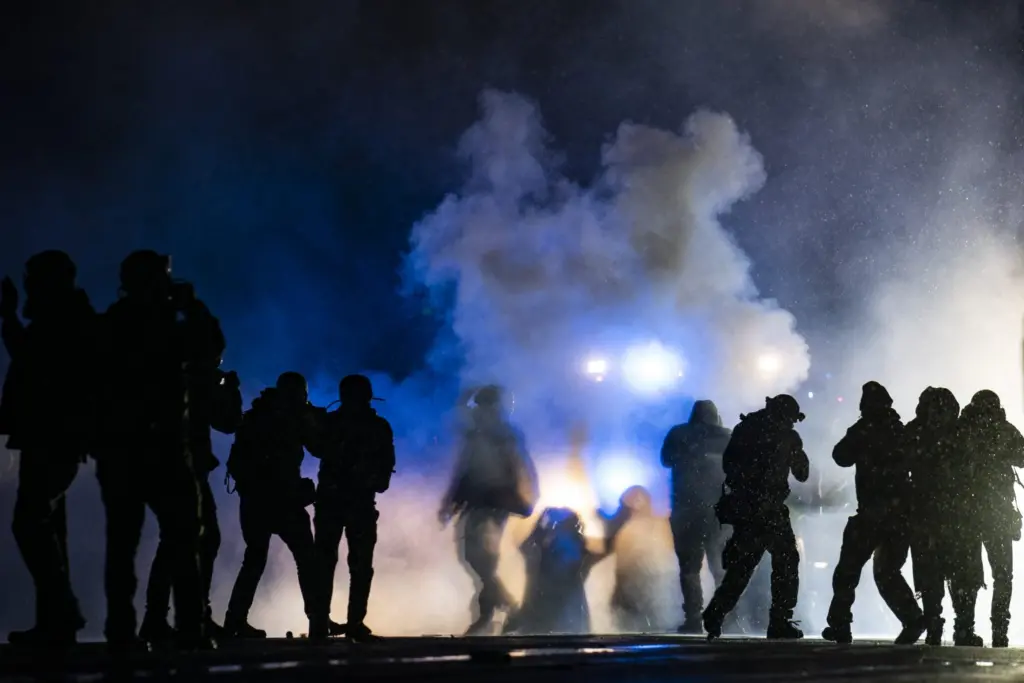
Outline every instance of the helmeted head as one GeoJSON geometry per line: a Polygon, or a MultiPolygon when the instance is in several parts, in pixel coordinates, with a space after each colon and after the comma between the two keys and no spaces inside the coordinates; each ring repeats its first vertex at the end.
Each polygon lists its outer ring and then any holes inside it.
{"type": "Polygon", "coordinates": [[[498,385],[486,385],[477,391],[474,396],[474,402],[479,406],[498,409],[503,401],[503,391],[498,385]]]}
{"type": "Polygon", "coordinates": [[[63,300],[76,289],[77,268],[68,253],[58,250],[48,250],[36,254],[29,258],[25,265],[23,277],[23,282],[26,294],[25,314],[28,319],[41,308],[47,308],[48,302],[63,300]]]}
{"type": "Polygon", "coordinates": [[[364,404],[368,405],[374,398],[372,384],[369,378],[363,375],[347,375],[342,379],[339,385],[339,397],[343,405],[360,405],[364,404]]]}
{"type": "Polygon", "coordinates": [[[712,426],[722,426],[721,418],[717,407],[713,401],[706,399],[695,401],[688,420],[688,424],[704,424],[712,426]]]}
{"type": "Polygon", "coordinates": [[[169,256],[162,255],[152,250],[140,250],[132,253],[122,261],[120,268],[120,289],[126,296],[159,299],[168,297],[171,289],[171,264],[169,256]]]}
{"type": "Polygon", "coordinates": [[[890,409],[893,404],[893,400],[885,387],[876,381],[869,381],[863,385],[859,408],[862,414],[878,413],[890,409]]]}
{"type": "Polygon", "coordinates": [[[35,293],[44,292],[73,290],[76,284],[77,269],[73,261],[67,253],[59,250],[48,250],[36,254],[29,258],[25,265],[23,281],[27,295],[32,297],[35,293]]]}
{"type": "Polygon", "coordinates": [[[1000,400],[997,394],[990,390],[981,390],[974,394],[968,407],[971,411],[985,418],[996,420],[1001,420],[1005,419],[1005,410],[1002,408],[1000,400]]]}
{"type": "Polygon", "coordinates": [[[788,394],[779,394],[777,396],[766,398],[766,409],[769,415],[775,419],[786,423],[793,424],[804,420],[805,416],[800,410],[800,406],[795,398],[788,394]]]}
{"type": "Polygon", "coordinates": [[[276,388],[281,399],[288,405],[300,406],[305,405],[308,401],[308,385],[303,375],[297,372],[290,371],[281,374],[278,378],[276,384],[276,388]]]}
{"type": "Polygon", "coordinates": [[[583,526],[579,515],[570,508],[547,508],[542,513],[537,523],[538,530],[546,536],[566,532],[583,536],[583,526]]]}

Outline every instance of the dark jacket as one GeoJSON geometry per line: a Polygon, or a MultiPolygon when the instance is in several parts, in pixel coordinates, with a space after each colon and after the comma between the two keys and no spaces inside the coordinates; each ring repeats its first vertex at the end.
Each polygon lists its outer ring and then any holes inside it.
{"type": "Polygon", "coordinates": [[[283,405],[276,388],[267,388],[253,401],[251,408],[245,413],[237,430],[228,463],[228,472],[235,481],[238,492],[243,496],[251,495],[277,497],[297,489],[301,479],[301,466],[305,454],[304,447],[310,436],[303,409],[283,405]]]}
{"type": "Polygon", "coordinates": [[[317,418],[315,430],[307,446],[311,455],[320,459],[318,500],[323,496],[337,497],[340,501],[357,505],[374,502],[375,494],[387,491],[396,462],[393,432],[389,422],[368,406],[343,406],[331,413],[323,413],[317,418]]]}
{"type": "Polygon", "coordinates": [[[922,394],[917,407],[915,418],[906,425],[903,436],[905,453],[910,473],[914,511],[919,514],[918,522],[926,524],[952,514],[956,506],[964,504],[959,492],[969,474],[958,431],[960,407],[950,390],[929,387],[922,394]]]}
{"type": "Polygon", "coordinates": [[[855,480],[860,513],[882,513],[907,503],[909,496],[909,463],[905,456],[904,445],[904,426],[897,412],[888,407],[876,407],[863,414],[834,448],[832,458],[841,467],[856,467],[855,480]]]}
{"type": "Polygon", "coordinates": [[[497,509],[516,514],[522,514],[525,507],[531,507],[536,502],[532,491],[520,490],[532,488],[536,483],[536,474],[522,433],[506,420],[500,412],[489,407],[477,407],[472,412],[461,441],[459,452],[445,501],[459,509],[497,509]]]}
{"type": "Polygon", "coordinates": [[[685,514],[710,511],[720,494],[725,478],[722,465],[722,456],[729,442],[731,431],[723,426],[716,405],[708,399],[695,402],[687,423],[675,426],[668,432],[661,450],[661,461],[663,466],[671,469],[672,514],[685,514]]]}
{"type": "Polygon", "coordinates": [[[105,358],[102,368],[105,377],[101,442],[104,457],[113,452],[123,453],[182,453],[191,435],[187,409],[188,379],[186,368],[191,360],[206,356],[207,339],[188,334],[188,328],[178,321],[178,312],[170,301],[156,303],[139,301],[126,297],[114,303],[102,317],[105,358]]]}
{"type": "Polygon", "coordinates": [[[809,460],[803,449],[802,440],[792,425],[773,416],[769,410],[764,409],[740,417],[740,422],[734,429],[728,445],[723,454],[723,467],[728,488],[741,497],[757,500],[763,505],[783,505],[790,492],[788,479],[791,473],[801,483],[809,478],[809,460]]]}
{"type": "Polygon", "coordinates": [[[1024,467],[1024,438],[1015,426],[1009,423],[1001,409],[994,412],[978,409],[972,403],[964,408],[960,421],[960,434],[962,452],[970,464],[972,476],[964,482],[969,497],[971,510],[982,528],[989,527],[1004,521],[1014,508],[1015,492],[1015,476],[1013,468],[1024,467]]]}
{"type": "Polygon", "coordinates": [[[97,354],[100,348],[96,314],[84,290],[76,289],[65,300],[52,303],[46,309],[35,305],[31,321],[26,326],[16,317],[4,319],[2,330],[3,340],[11,359],[2,397],[4,432],[10,436],[8,447],[14,449],[55,448],[68,452],[69,457],[81,457],[88,452],[95,429],[97,374],[97,354]]]}

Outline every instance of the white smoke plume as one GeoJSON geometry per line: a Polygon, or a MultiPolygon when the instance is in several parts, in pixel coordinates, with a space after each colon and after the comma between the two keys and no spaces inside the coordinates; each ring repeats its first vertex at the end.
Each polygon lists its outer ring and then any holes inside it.
{"type": "Polygon", "coordinates": [[[766,176],[761,157],[729,116],[705,111],[694,113],[679,134],[624,122],[602,150],[602,173],[589,187],[563,176],[536,106],[519,95],[487,90],[481,97],[482,118],[460,139],[459,154],[471,166],[468,182],[413,228],[411,263],[416,277],[431,289],[457,285],[451,324],[466,353],[465,380],[493,381],[513,387],[524,418],[533,405],[570,404],[592,400],[566,390],[567,379],[589,349],[611,335],[626,333],[630,342],[654,338],[683,352],[685,391],[691,396],[714,396],[727,416],[760,403],[766,394],[790,389],[805,377],[809,366],[808,347],[794,328],[793,317],[770,301],[760,299],[749,275],[750,263],[718,221],[733,205],[760,190],[766,176]],[[757,369],[764,353],[777,359],[778,371],[765,378],[757,369]]]}

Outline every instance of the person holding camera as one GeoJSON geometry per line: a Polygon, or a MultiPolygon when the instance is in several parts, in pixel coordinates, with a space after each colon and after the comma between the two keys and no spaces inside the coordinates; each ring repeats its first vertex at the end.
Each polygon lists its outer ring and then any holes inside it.
{"type": "Polygon", "coordinates": [[[295,558],[307,618],[313,618],[316,565],[314,553],[314,540],[307,508],[315,499],[315,486],[312,480],[301,476],[301,466],[309,433],[310,417],[315,408],[309,404],[307,382],[301,374],[287,371],[279,377],[274,388],[265,389],[244,415],[231,450],[227,466],[229,476],[234,479],[240,500],[240,520],[245,552],[230,598],[224,625],[225,636],[239,638],[265,638],[266,632],[249,625],[247,618],[267,562],[271,537],[278,534],[295,558]]]}
{"type": "Polygon", "coordinates": [[[100,365],[103,375],[100,426],[93,454],[107,519],[105,580],[108,610],[105,631],[110,648],[123,653],[147,648],[137,637],[134,601],[137,579],[134,566],[147,506],[153,511],[159,524],[161,543],[170,559],[178,646],[186,649],[212,649],[216,644],[206,635],[202,577],[199,560],[201,495],[190,446],[190,376],[197,360],[209,356],[209,336],[196,333],[206,324],[196,320],[197,308],[182,297],[182,290],[191,288],[171,279],[170,257],[148,250],[132,252],[120,265],[121,297],[103,314],[102,330],[105,346],[100,365]]]}
{"type": "MultiPolygon", "coordinates": [[[[226,343],[218,320],[196,295],[190,283],[178,281],[172,283],[171,298],[172,304],[181,317],[187,339],[191,340],[191,357],[187,365],[186,379],[188,396],[188,446],[200,489],[201,503],[201,528],[199,554],[207,634],[215,638],[221,636],[221,628],[213,621],[209,597],[215,561],[220,549],[221,537],[215,500],[210,483],[210,475],[221,464],[212,451],[211,428],[225,434],[234,434],[242,418],[242,400],[237,373],[221,371],[220,366],[226,343]]],[[[146,594],[146,611],[139,634],[142,639],[151,643],[171,640],[175,636],[167,618],[171,598],[172,574],[169,546],[161,541],[152,564],[146,594]]]]}

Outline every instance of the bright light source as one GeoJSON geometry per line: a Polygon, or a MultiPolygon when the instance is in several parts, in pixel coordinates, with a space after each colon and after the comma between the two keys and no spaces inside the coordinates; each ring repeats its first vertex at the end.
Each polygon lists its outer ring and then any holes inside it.
{"type": "Polygon", "coordinates": [[[813,391],[809,391],[807,395],[807,396],[809,399],[813,399],[814,397],[814,393],[813,391]]]}
{"type": "Polygon", "coordinates": [[[642,393],[657,393],[665,390],[677,383],[685,371],[683,360],[679,355],[667,349],[657,342],[651,343],[630,348],[625,354],[623,361],[623,372],[626,382],[636,391],[642,393]]]}
{"type": "Polygon", "coordinates": [[[587,360],[586,367],[586,373],[590,375],[601,376],[607,374],[608,364],[606,360],[598,358],[587,360]]]}
{"type": "Polygon", "coordinates": [[[817,569],[825,569],[829,566],[827,562],[817,561],[819,562],[814,562],[813,566],[817,569]]]}
{"type": "Polygon", "coordinates": [[[781,360],[778,355],[771,353],[765,353],[758,358],[757,365],[760,372],[766,375],[775,375],[781,368],[781,360]]]}

